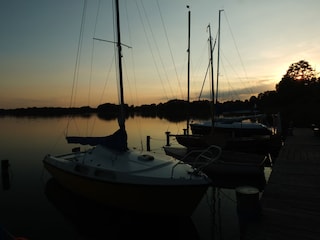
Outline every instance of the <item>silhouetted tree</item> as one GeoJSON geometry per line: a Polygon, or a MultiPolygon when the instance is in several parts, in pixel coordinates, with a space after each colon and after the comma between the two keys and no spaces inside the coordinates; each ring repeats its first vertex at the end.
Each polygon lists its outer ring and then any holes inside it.
{"type": "Polygon", "coordinates": [[[285,75],[285,76],[294,80],[311,81],[316,78],[316,73],[315,71],[308,62],[304,60],[300,60],[299,62],[291,64],[285,75]]]}
{"type": "Polygon", "coordinates": [[[258,107],[264,112],[267,113],[275,113],[279,111],[279,100],[278,95],[276,91],[267,91],[263,93],[261,93],[259,94],[257,100],[258,107]]]}
{"type": "Polygon", "coordinates": [[[320,94],[319,90],[319,79],[316,78],[316,72],[310,65],[307,61],[302,60],[298,62],[291,64],[289,68],[286,73],[281,80],[276,86],[276,91],[278,95],[279,101],[279,105],[282,110],[283,120],[288,122],[293,120],[296,125],[307,125],[314,121],[317,121],[317,115],[316,111],[319,99],[318,95],[320,94]]]}
{"type": "Polygon", "coordinates": [[[316,73],[314,69],[310,65],[307,61],[302,60],[298,62],[291,64],[285,75],[284,75],[282,79],[276,86],[276,90],[279,96],[279,100],[280,100],[282,104],[286,105],[288,104],[292,104],[292,102],[299,102],[309,95],[310,87],[313,83],[317,82],[316,77],[316,73]]]}

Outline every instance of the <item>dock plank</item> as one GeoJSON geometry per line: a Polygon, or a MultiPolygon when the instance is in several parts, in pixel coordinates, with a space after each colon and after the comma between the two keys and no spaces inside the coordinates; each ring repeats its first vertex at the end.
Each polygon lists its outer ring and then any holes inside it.
{"type": "Polygon", "coordinates": [[[262,211],[261,217],[258,221],[247,224],[245,234],[243,239],[254,240],[268,240],[281,239],[283,240],[320,239],[320,140],[319,136],[315,136],[312,129],[294,129],[293,136],[289,136],[286,140],[273,166],[273,170],[260,200],[262,211]]]}

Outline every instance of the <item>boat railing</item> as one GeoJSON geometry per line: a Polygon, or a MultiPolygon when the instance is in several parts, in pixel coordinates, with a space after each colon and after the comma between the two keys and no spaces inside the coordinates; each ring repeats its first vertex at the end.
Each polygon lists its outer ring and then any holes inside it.
{"type": "Polygon", "coordinates": [[[220,157],[222,153],[222,148],[216,145],[211,145],[205,149],[201,149],[193,150],[189,151],[181,160],[183,162],[188,162],[198,171],[202,171],[207,167],[217,161],[220,157]],[[191,157],[192,161],[189,161],[191,157]]]}
{"type": "Polygon", "coordinates": [[[204,170],[204,169],[212,164],[217,161],[220,157],[222,153],[222,148],[216,145],[211,145],[205,149],[198,149],[189,151],[183,158],[178,161],[178,163],[173,166],[172,171],[172,177],[175,168],[177,165],[182,164],[188,163],[193,166],[194,170],[193,172],[194,174],[198,174],[204,170]]]}

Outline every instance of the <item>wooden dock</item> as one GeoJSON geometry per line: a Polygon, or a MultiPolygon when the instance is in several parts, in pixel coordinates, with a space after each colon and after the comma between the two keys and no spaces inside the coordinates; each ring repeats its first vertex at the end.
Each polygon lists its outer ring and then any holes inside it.
{"type": "Polygon", "coordinates": [[[243,239],[250,240],[285,240],[320,239],[320,136],[316,136],[312,129],[302,129],[294,128],[292,136],[288,136],[283,147],[275,161],[271,175],[260,200],[262,211],[261,217],[256,221],[252,221],[246,224],[243,239]]]}

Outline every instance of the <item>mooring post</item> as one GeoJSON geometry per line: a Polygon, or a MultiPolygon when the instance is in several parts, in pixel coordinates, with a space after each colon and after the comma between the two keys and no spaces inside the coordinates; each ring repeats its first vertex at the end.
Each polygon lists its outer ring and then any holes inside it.
{"type": "Polygon", "coordinates": [[[147,136],[146,145],[147,143],[147,151],[150,151],[150,138],[151,140],[150,136],[147,136]]]}
{"type": "Polygon", "coordinates": [[[168,131],[165,132],[166,136],[166,146],[170,146],[170,132],[168,131]]]}
{"type": "Polygon", "coordinates": [[[7,190],[10,189],[10,182],[9,169],[10,163],[9,165],[9,160],[1,160],[1,168],[2,182],[2,186],[3,190],[7,190]]]}
{"type": "Polygon", "coordinates": [[[7,170],[9,167],[9,160],[5,159],[6,160],[1,160],[1,169],[3,170],[7,170]]]}
{"type": "Polygon", "coordinates": [[[237,205],[237,210],[240,228],[241,240],[245,236],[246,232],[247,226],[249,223],[258,221],[260,219],[261,215],[261,208],[259,196],[259,189],[256,188],[251,186],[240,186],[235,189],[236,193],[237,205]]]}

